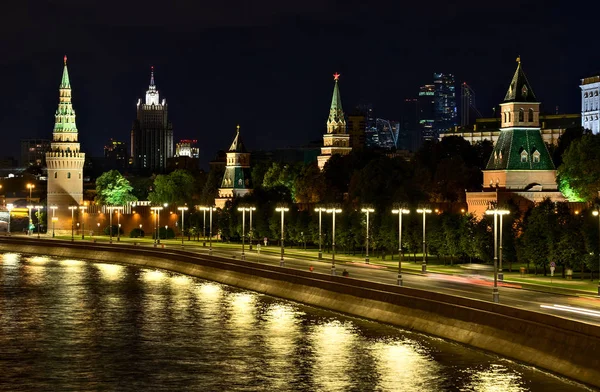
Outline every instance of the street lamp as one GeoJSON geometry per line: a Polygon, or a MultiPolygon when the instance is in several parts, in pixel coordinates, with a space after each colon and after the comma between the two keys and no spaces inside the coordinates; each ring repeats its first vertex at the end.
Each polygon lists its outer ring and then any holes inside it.
{"type": "Polygon", "coordinates": [[[158,227],[159,223],[159,217],[160,211],[164,208],[161,206],[156,206],[150,208],[154,213],[156,217],[155,224],[155,233],[154,246],[156,247],[157,244],[160,243],[159,236],[159,231],[158,227]]]}
{"type": "Polygon", "coordinates": [[[72,237],[71,239],[73,243],[74,239],[74,211],[78,209],[78,206],[69,206],[68,208],[71,210],[72,214],[72,219],[71,223],[72,231],[72,237]]]}
{"type": "Polygon", "coordinates": [[[210,206],[208,207],[209,211],[209,256],[212,256],[212,213],[214,209],[214,206],[210,206]]]}
{"type": "Polygon", "coordinates": [[[184,219],[185,211],[189,210],[188,209],[187,205],[183,207],[177,207],[178,210],[181,211],[182,224],[181,229],[181,236],[182,238],[181,242],[182,249],[184,246],[184,219]]]}
{"type": "Polygon", "coordinates": [[[331,208],[326,210],[327,213],[331,213],[333,215],[332,232],[332,260],[331,275],[334,276],[336,275],[335,262],[335,218],[337,213],[341,213],[342,211],[341,209],[335,208],[331,208]]]}
{"type": "Polygon", "coordinates": [[[398,214],[399,218],[399,252],[398,273],[397,284],[401,287],[403,284],[402,274],[401,271],[401,267],[403,255],[402,246],[402,214],[407,214],[411,211],[402,208],[398,208],[398,209],[391,210],[393,214],[398,214]]]}
{"type": "Polygon", "coordinates": [[[284,213],[289,211],[289,208],[285,207],[277,207],[276,210],[277,212],[281,212],[281,250],[280,267],[284,267],[284,213]]]}
{"type": "MultiPolygon", "coordinates": [[[[118,214],[120,209],[121,210],[125,207],[119,206],[108,206],[109,214],[109,243],[113,244],[112,243],[113,234],[112,227],[113,227],[112,222],[112,216],[116,208],[118,214]]],[[[118,229],[118,234],[120,234],[120,229],[118,229]]],[[[118,236],[118,241],[120,240],[120,236],[118,236]]],[[[118,222],[119,220],[119,214],[118,216],[118,222]]]]}
{"type": "Polygon", "coordinates": [[[597,208],[594,212],[593,210],[593,215],[598,217],[599,227],[599,252],[598,250],[599,258],[599,262],[598,281],[598,296],[600,296],[600,206],[597,206],[597,208]]]}
{"type": "Polygon", "coordinates": [[[34,184],[27,183],[29,184],[26,184],[26,186],[29,190],[29,198],[28,202],[31,202],[32,196],[32,189],[36,187],[35,186],[34,184]]]}
{"type": "Polygon", "coordinates": [[[374,212],[374,209],[370,208],[363,208],[362,207],[361,212],[366,213],[366,256],[365,261],[368,265],[369,263],[369,214],[374,212]]]}
{"type": "Polygon", "coordinates": [[[14,207],[14,204],[10,203],[8,205],[7,203],[8,217],[8,225],[7,229],[8,235],[9,237],[11,234],[10,228],[11,216],[11,211],[14,207]]]}
{"type": "Polygon", "coordinates": [[[423,256],[422,269],[422,273],[425,273],[427,268],[426,255],[426,214],[430,213],[433,211],[431,209],[423,208],[419,209],[417,209],[417,213],[419,213],[423,215],[423,256]]]}
{"type": "Polygon", "coordinates": [[[244,240],[245,234],[245,211],[248,209],[245,207],[238,207],[238,211],[242,212],[242,247],[241,260],[245,260],[245,238],[244,240]]]}
{"type": "Polygon", "coordinates": [[[499,215],[499,265],[498,280],[503,281],[503,268],[502,264],[503,258],[503,216],[509,214],[509,210],[500,210],[499,215]]]}
{"type": "Polygon", "coordinates": [[[508,210],[501,210],[496,207],[493,209],[489,209],[485,211],[486,215],[494,215],[494,274],[493,297],[493,302],[498,303],[499,301],[499,293],[497,284],[498,276],[498,237],[497,218],[500,214],[500,216],[510,213],[508,210]]]}
{"type": "Polygon", "coordinates": [[[56,237],[55,236],[55,223],[57,220],[56,215],[55,217],[55,212],[58,207],[55,205],[50,206],[50,207],[52,210],[52,238],[56,237]]]}
{"type": "Polygon", "coordinates": [[[322,225],[321,227],[322,219],[322,212],[327,212],[326,208],[319,207],[314,209],[314,211],[319,213],[319,245],[318,260],[322,259],[322,225]]]}
{"type": "Polygon", "coordinates": [[[85,211],[87,208],[87,206],[83,205],[85,206],[79,206],[80,211],[81,209],[82,215],[82,225],[81,223],[82,229],[82,240],[85,239],[85,211]]]}
{"type": "Polygon", "coordinates": [[[209,207],[201,206],[196,206],[196,208],[202,211],[203,211],[203,238],[204,236],[203,247],[207,246],[206,245],[206,211],[210,210],[209,209],[209,207]]]}
{"type": "Polygon", "coordinates": [[[250,221],[249,234],[249,248],[250,252],[252,250],[253,242],[253,237],[252,218],[252,212],[256,210],[256,207],[247,207],[249,212],[250,221]]]}

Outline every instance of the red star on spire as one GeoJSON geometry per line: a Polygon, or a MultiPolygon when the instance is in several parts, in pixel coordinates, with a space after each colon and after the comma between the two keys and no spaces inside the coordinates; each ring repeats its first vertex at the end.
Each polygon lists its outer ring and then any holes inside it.
{"type": "Polygon", "coordinates": [[[339,79],[340,74],[336,72],[337,73],[333,74],[334,78],[334,81],[338,81],[339,79]]]}
{"type": "Polygon", "coordinates": [[[67,55],[64,55],[64,63],[66,66],[67,60],[67,55]]]}

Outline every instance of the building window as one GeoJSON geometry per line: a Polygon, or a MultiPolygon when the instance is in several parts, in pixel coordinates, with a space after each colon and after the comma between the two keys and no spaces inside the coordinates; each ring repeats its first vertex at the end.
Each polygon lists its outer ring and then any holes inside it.
{"type": "Polygon", "coordinates": [[[80,172],[79,175],[79,179],[83,178],[81,177],[82,175],[80,172]]]}
{"type": "Polygon", "coordinates": [[[508,121],[506,122],[510,122],[511,120],[511,114],[512,113],[508,112],[508,121]]]}
{"type": "Polygon", "coordinates": [[[524,109],[522,108],[519,109],[519,114],[518,121],[520,122],[524,122],[524,109]]]}
{"type": "Polygon", "coordinates": [[[521,157],[521,162],[523,163],[527,162],[528,157],[528,153],[524,150],[523,150],[520,155],[521,157]]]}
{"type": "Polygon", "coordinates": [[[71,178],[71,174],[69,171],[67,174],[67,178],[70,179],[71,178]]]}
{"type": "Polygon", "coordinates": [[[534,112],[532,108],[531,107],[528,111],[528,122],[533,122],[534,120],[534,112]]]}
{"type": "Polygon", "coordinates": [[[59,173],[55,172],[54,174],[54,178],[57,179],[57,174],[59,173]]]}
{"type": "Polygon", "coordinates": [[[533,163],[539,163],[540,161],[540,155],[539,151],[535,150],[532,155],[533,163]]]}

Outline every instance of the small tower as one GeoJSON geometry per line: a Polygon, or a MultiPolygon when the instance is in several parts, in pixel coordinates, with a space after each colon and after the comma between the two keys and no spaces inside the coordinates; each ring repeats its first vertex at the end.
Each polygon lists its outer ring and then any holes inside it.
{"type": "Polygon", "coordinates": [[[47,188],[47,206],[57,206],[56,215],[59,218],[55,226],[57,230],[71,228],[71,215],[67,207],[74,205],[79,205],[83,203],[83,170],[85,154],[80,151],[80,144],[78,140],[78,130],[76,124],[76,117],[71,100],[71,88],[67,65],[67,58],[65,55],[63,73],[59,91],[59,104],[55,116],[55,122],[50,150],[46,155],[48,175],[47,188]]]}
{"type": "Polygon", "coordinates": [[[240,197],[252,192],[250,161],[250,153],[247,152],[240,136],[240,127],[238,124],[235,137],[226,155],[226,167],[221,186],[218,191],[218,196],[215,200],[215,204],[217,208],[224,208],[227,201],[231,200],[235,197],[240,197]]]}
{"type": "Polygon", "coordinates": [[[321,155],[318,156],[318,166],[323,171],[325,164],[334,154],[345,155],[351,151],[350,142],[350,136],[347,132],[346,127],[346,122],[342,106],[338,83],[340,74],[336,73],[334,75],[334,87],[329,116],[327,122],[327,133],[323,137],[323,146],[321,149],[321,155]]]}

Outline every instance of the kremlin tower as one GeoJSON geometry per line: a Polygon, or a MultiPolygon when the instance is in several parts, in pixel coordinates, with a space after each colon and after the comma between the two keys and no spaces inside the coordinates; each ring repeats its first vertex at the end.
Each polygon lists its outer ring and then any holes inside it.
{"type": "Polygon", "coordinates": [[[250,158],[250,153],[248,153],[242,141],[240,134],[240,126],[237,125],[236,135],[226,155],[226,167],[221,186],[218,191],[218,196],[215,200],[215,204],[217,208],[224,208],[227,201],[231,200],[235,197],[241,197],[252,192],[250,158]]]}
{"type": "Polygon", "coordinates": [[[350,136],[347,132],[346,127],[346,122],[342,106],[338,83],[340,74],[336,73],[334,75],[334,87],[329,116],[327,122],[327,132],[323,137],[323,146],[321,149],[321,155],[318,156],[318,166],[322,171],[326,162],[335,154],[346,155],[351,151],[350,142],[350,136]]]}
{"type": "Polygon", "coordinates": [[[47,189],[47,206],[57,206],[56,215],[59,219],[56,223],[56,229],[70,229],[71,223],[71,214],[68,207],[83,204],[83,171],[85,156],[80,150],[80,144],[78,140],[78,130],[76,124],[76,117],[71,100],[71,88],[67,65],[67,59],[65,55],[63,73],[59,91],[59,101],[58,108],[55,114],[55,122],[50,150],[46,154],[46,158],[48,174],[47,189]]]}

